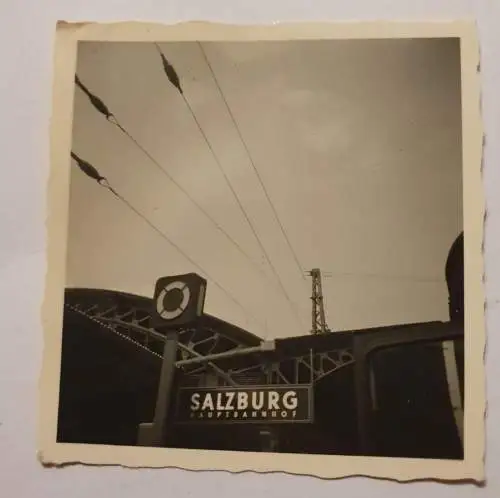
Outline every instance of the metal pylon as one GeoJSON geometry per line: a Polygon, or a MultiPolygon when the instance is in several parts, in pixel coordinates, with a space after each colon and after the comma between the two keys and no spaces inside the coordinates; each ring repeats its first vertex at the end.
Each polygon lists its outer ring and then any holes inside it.
{"type": "Polygon", "coordinates": [[[312,325],[311,334],[322,334],[330,332],[326,322],[323,293],[322,288],[322,278],[320,269],[316,268],[311,270],[308,274],[312,277],[312,293],[311,297],[312,303],[312,325]]]}

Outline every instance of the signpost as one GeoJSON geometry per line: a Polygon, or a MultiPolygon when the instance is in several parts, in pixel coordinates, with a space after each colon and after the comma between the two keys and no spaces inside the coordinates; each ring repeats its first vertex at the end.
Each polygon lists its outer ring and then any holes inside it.
{"type": "Polygon", "coordinates": [[[311,386],[298,385],[274,386],[268,385],[264,386],[227,387],[209,388],[183,388],[179,389],[176,406],[175,422],[181,424],[200,424],[251,423],[262,424],[287,423],[311,423],[313,419],[313,391],[311,386]]]}
{"type": "MultiPolygon", "coordinates": [[[[169,414],[171,413],[173,382],[176,367],[189,364],[206,363],[214,368],[219,375],[232,384],[232,379],[215,365],[213,361],[240,355],[269,352],[275,349],[275,341],[266,341],[258,346],[247,348],[236,348],[232,350],[204,356],[195,354],[193,358],[177,361],[177,353],[179,345],[178,329],[183,327],[196,325],[203,312],[206,288],[206,280],[195,274],[191,274],[163,277],[158,280],[155,287],[154,302],[151,319],[154,327],[165,334],[165,341],[154,418],[152,422],[140,424],[138,434],[138,446],[162,446],[166,444],[169,414]]],[[[299,386],[266,386],[181,389],[178,394],[175,423],[257,423],[261,424],[299,422],[312,422],[312,390],[310,386],[299,386]]]]}
{"type": "Polygon", "coordinates": [[[138,441],[138,445],[143,446],[163,446],[166,435],[166,423],[171,403],[173,382],[178,341],[178,334],[175,332],[168,332],[165,340],[162,366],[160,375],[158,392],[155,409],[154,419],[152,423],[144,423],[139,425],[138,441]]]}
{"type": "Polygon", "coordinates": [[[179,342],[178,333],[179,328],[187,325],[194,326],[203,313],[207,280],[194,273],[188,274],[163,277],[157,280],[155,288],[151,318],[152,325],[165,333],[165,339],[161,371],[153,423],[140,423],[138,435],[138,445],[145,446],[161,446],[165,445],[167,422],[171,404],[173,381],[175,372],[178,346],[179,342]]]}

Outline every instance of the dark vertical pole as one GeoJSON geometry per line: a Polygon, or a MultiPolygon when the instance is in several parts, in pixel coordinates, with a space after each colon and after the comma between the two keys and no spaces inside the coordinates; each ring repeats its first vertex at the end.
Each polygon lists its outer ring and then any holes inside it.
{"type": "Polygon", "coordinates": [[[167,332],[164,347],[162,365],[159,382],[154,419],[152,423],[141,424],[139,428],[138,439],[139,446],[164,446],[167,435],[166,430],[171,403],[173,383],[177,353],[178,341],[178,332],[167,332]]]}
{"type": "Polygon", "coordinates": [[[310,359],[310,377],[309,381],[311,386],[313,385],[315,376],[314,374],[315,368],[315,356],[314,356],[312,348],[310,350],[309,361],[310,359]]]}
{"type": "Polygon", "coordinates": [[[171,403],[173,383],[178,343],[178,336],[177,332],[167,332],[164,348],[162,366],[160,377],[157,400],[155,411],[154,423],[158,428],[158,435],[162,442],[164,441],[165,431],[165,426],[168,418],[169,410],[171,403]]]}
{"type": "Polygon", "coordinates": [[[370,442],[370,428],[369,405],[369,379],[367,366],[368,356],[361,337],[355,338],[353,346],[355,385],[355,390],[357,409],[357,417],[358,433],[359,449],[362,455],[369,456],[372,450],[370,442]]]}

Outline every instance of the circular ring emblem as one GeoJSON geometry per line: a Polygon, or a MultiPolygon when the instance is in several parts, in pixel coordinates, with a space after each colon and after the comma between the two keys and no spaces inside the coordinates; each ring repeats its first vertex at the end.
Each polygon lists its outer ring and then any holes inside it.
{"type": "Polygon", "coordinates": [[[168,284],[158,295],[156,303],[156,310],[161,317],[166,320],[172,320],[179,317],[185,310],[190,300],[190,290],[186,283],[179,281],[175,281],[168,284]]]}

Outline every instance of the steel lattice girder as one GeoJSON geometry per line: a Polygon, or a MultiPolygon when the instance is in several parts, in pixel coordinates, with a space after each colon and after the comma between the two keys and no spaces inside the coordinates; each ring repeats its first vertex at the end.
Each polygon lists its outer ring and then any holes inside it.
{"type": "MultiPolygon", "coordinates": [[[[237,383],[248,383],[248,379],[254,382],[256,377],[267,383],[280,384],[294,384],[302,382],[316,381],[354,362],[352,351],[345,349],[326,351],[314,354],[291,356],[269,364],[258,358],[253,359],[252,364],[243,368],[224,370],[213,361],[206,361],[207,356],[225,352],[244,352],[245,346],[211,328],[204,328],[179,330],[179,346],[180,352],[179,365],[187,375],[200,375],[209,367],[226,383],[233,385],[237,383]],[[183,361],[195,358],[202,360],[198,365],[182,365],[183,361]]],[[[124,311],[115,305],[107,306],[79,303],[74,305],[66,304],[67,308],[84,316],[144,348],[160,359],[165,336],[149,326],[150,315],[144,308],[132,307],[124,311]]]]}

